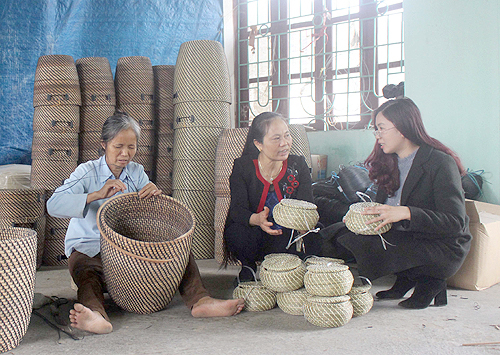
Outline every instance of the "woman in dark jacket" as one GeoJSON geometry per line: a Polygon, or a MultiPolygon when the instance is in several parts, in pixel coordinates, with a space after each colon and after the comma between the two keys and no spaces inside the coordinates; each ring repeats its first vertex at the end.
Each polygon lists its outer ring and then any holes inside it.
{"type": "Polygon", "coordinates": [[[375,136],[377,141],[372,152],[365,162],[370,172],[370,178],[379,185],[376,201],[385,205],[364,210],[364,214],[375,214],[379,215],[365,223],[380,223],[376,230],[389,223],[393,224],[392,229],[382,235],[389,244],[385,250],[379,237],[357,235],[337,226],[329,229],[336,232],[336,242],[352,252],[357,260],[360,275],[373,279],[393,273],[397,274],[397,280],[390,290],[377,292],[378,299],[402,299],[410,289],[415,287],[412,296],[398,304],[406,308],[426,308],[434,299],[434,305],[441,306],[447,303],[446,280],[458,270],[469,250],[471,237],[468,227],[468,218],[465,211],[464,194],[461,183],[461,175],[464,169],[458,157],[448,148],[427,134],[423,125],[420,112],[412,100],[404,98],[388,101],[374,111],[375,136]]]}
{"type": "MultiPolygon", "coordinates": [[[[282,198],[291,198],[313,202],[310,171],[303,156],[289,155],[292,141],[287,124],[279,114],[266,112],[257,116],[253,121],[248,134],[244,150],[240,158],[235,159],[232,173],[230,177],[231,202],[225,228],[224,237],[226,248],[226,260],[239,260],[242,264],[256,271],[256,262],[263,260],[264,256],[270,253],[285,252],[305,255],[297,250],[295,245],[286,250],[291,231],[275,224],[272,217],[273,208],[282,198]]],[[[309,253],[315,253],[314,232],[304,237],[305,250],[309,253]]],[[[253,279],[251,271],[243,267],[239,277],[241,281],[253,279]]]]}

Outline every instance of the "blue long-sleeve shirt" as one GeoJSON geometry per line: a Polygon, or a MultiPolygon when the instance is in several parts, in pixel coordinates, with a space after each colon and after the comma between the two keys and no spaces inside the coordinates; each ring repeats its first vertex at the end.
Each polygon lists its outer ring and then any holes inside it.
{"type": "MultiPolygon", "coordinates": [[[[75,250],[92,257],[100,253],[100,234],[97,226],[96,215],[99,208],[107,199],[100,199],[87,204],[87,195],[101,189],[108,179],[116,179],[107,165],[104,156],[99,159],[80,164],[63,185],[56,189],[53,195],[47,202],[47,211],[51,216],[61,218],[71,218],[65,239],[65,252],[68,257],[75,250]]],[[[123,170],[119,178],[128,188],[123,192],[137,192],[150,182],[142,165],[131,161],[123,170]]]]}

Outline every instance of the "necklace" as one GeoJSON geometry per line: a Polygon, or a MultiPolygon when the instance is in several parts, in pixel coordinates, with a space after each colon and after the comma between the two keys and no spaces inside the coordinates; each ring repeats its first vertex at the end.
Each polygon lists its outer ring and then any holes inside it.
{"type": "MultiPolygon", "coordinates": [[[[272,174],[266,174],[269,178],[270,182],[272,183],[275,178],[279,175],[282,169],[283,165],[282,163],[278,172],[277,172],[275,176],[273,175],[271,170],[271,173],[272,174]]],[[[262,175],[263,175],[264,170],[259,159],[257,159],[258,161],[259,169],[262,175]]]]}

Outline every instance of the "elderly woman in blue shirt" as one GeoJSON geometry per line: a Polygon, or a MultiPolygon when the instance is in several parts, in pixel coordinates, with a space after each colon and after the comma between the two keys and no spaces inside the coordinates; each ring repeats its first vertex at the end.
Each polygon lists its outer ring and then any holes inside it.
{"type": "MultiPolygon", "coordinates": [[[[99,334],[112,332],[112,325],[104,308],[104,291],[105,287],[102,263],[100,256],[100,234],[97,226],[96,215],[99,208],[108,198],[118,193],[129,192],[138,192],[140,198],[146,199],[162,193],[154,183],[150,182],[141,165],[132,161],[137,149],[137,144],[140,134],[140,128],[136,121],[124,113],[118,112],[107,119],[103,126],[101,138],[104,155],[98,159],[81,164],[61,186],[54,193],[47,203],[48,212],[51,216],[71,219],[65,238],[65,252],[69,259],[68,263],[70,273],[78,288],[78,302],[70,312],[71,325],[76,328],[99,334]]],[[[202,283],[198,268],[191,253],[184,276],[179,287],[180,294],[194,317],[211,317],[235,315],[242,310],[244,303],[242,299],[230,300],[220,300],[211,298],[202,283]]]]}

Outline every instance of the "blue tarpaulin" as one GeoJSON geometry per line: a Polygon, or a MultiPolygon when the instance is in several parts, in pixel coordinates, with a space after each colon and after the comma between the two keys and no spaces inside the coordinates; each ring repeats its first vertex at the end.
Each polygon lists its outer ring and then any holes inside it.
{"type": "Polygon", "coordinates": [[[33,95],[34,77],[38,58],[43,55],[56,54],[70,55],[75,59],[92,56],[108,58],[113,74],[118,58],[128,56],[146,56],[150,58],[153,65],[174,65],[180,45],[186,41],[204,39],[222,41],[222,0],[19,0],[0,0],[0,46],[1,50],[0,71],[0,165],[9,164],[29,164],[31,160],[31,151],[33,110],[33,95]]]}

